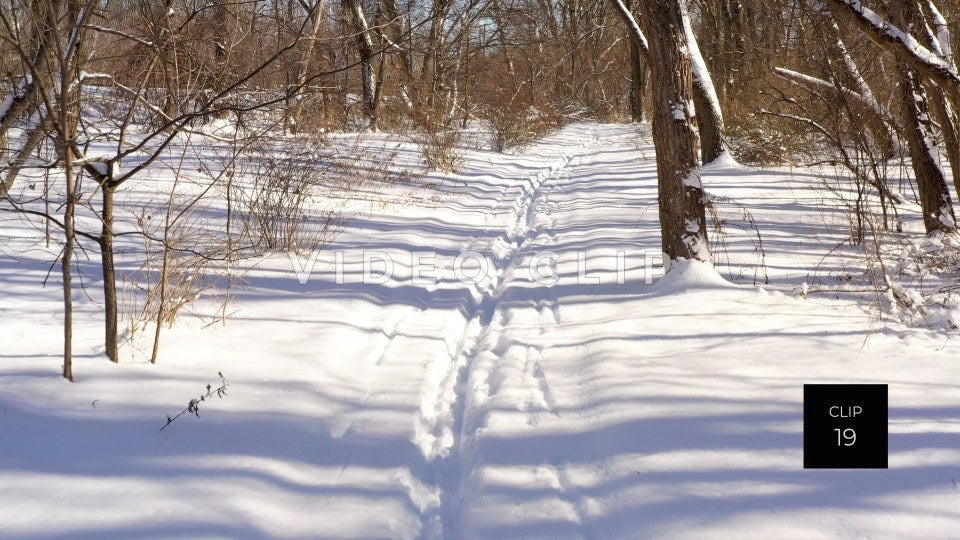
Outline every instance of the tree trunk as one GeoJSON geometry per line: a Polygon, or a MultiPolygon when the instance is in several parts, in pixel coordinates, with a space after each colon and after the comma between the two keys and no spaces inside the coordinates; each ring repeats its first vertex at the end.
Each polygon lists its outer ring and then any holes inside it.
{"type": "Polygon", "coordinates": [[[5,163],[3,168],[6,170],[6,174],[0,182],[0,197],[6,196],[9,191],[13,186],[20,172],[24,167],[32,152],[40,145],[47,134],[47,118],[45,115],[32,129],[27,136],[23,145],[18,149],[14,155],[8,156],[9,160],[5,163]]]}
{"type": "Polygon", "coordinates": [[[353,23],[356,32],[358,48],[360,55],[360,61],[362,81],[362,97],[364,105],[364,112],[367,119],[367,127],[372,130],[376,130],[376,92],[374,78],[373,62],[374,50],[373,36],[359,0],[345,0],[346,7],[352,15],[353,23]]]}
{"type": "Polygon", "coordinates": [[[629,97],[631,112],[631,119],[635,122],[640,122],[643,118],[642,102],[646,84],[646,71],[649,60],[649,47],[645,37],[642,32],[639,25],[629,7],[623,0],[612,0],[615,11],[620,17],[627,29],[629,37],[631,62],[631,81],[629,97]]]}
{"type": "Polygon", "coordinates": [[[444,40],[443,36],[446,17],[451,4],[450,0],[434,0],[431,9],[431,24],[428,38],[424,52],[424,56],[420,75],[421,79],[421,89],[426,89],[426,103],[432,107],[436,101],[440,83],[444,76],[442,72],[446,69],[442,61],[444,40]]]}
{"type": "Polygon", "coordinates": [[[704,196],[699,175],[699,142],[697,132],[692,124],[693,74],[683,24],[683,13],[679,0],[649,0],[641,3],[644,25],[650,48],[651,82],[654,96],[653,137],[657,158],[660,221],[663,251],[670,260],[683,259],[710,260],[707,242],[704,196]]]}
{"type": "Polygon", "coordinates": [[[72,154],[65,137],[62,137],[61,146],[64,163],[64,172],[66,184],[66,193],[67,199],[63,218],[65,242],[61,259],[61,270],[63,287],[64,317],[63,368],[62,376],[73,383],[72,362],[72,280],[71,267],[75,238],[74,221],[76,200],[72,159],[72,154]]]}
{"type": "MultiPolygon", "coordinates": [[[[399,64],[400,73],[399,75],[400,95],[407,107],[412,109],[417,99],[414,93],[416,85],[413,63],[408,49],[403,46],[404,28],[394,0],[380,0],[379,4],[382,15],[386,18],[386,22],[377,26],[381,40],[389,46],[388,52],[394,53],[390,56],[395,59],[395,64],[399,64]]],[[[384,91],[380,87],[380,92],[384,91]]]]}
{"type": "Polygon", "coordinates": [[[291,98],[292,104],[287,110],[287,117],[284,123],[284,129],[293,134],[298,132],[301,113],[304,105],[304,88],[308,79],[309,67],[311,62],[322,25],[322,19],[323,5],[322,0],[318,0],[312,12],[313,24],[306,48],[301,58],[294,89],[291,98]]]}
{"type": "Polygon", "coordinates": [[[681,6],[684,32],[689,50],[690,61],[693,73],[693,95],[701,146],[701,155],[702,163],[706,164],[713,161],[726,151],[724,139],[724,122],[719,100],[709,72],[700,52],[698,44],[685,9],[681,6]]]}
{"type": "Polygon", "coordinates": [[[105,311],[105,337],[104,341],[105,353],[112,362],[118,362],[118,308],[114,259],[113,235],[114,213],[114,188],[104,181],[102,188],[102,229],[99,241],[101,254],[105,311]]]}
{"type": "MultiPolygon", "coordinates": [[[[930,117],[931,113],[923,84],[921,73],[915,69],[915,63],[904,54],[897,54],[897,60],[904,129],[913,168],[916,178],[925,229],[928,234],[937,231],[956,231],[956,223],[951,200],[944,173],[937,159],[937,150],[931,136],[933,132],[930,117]]],[[[900,0],[891,9],[893,23],[905,28],[908,21],[921,20],[921,12],[916,0],[900,0]]]]}
{"type": "Polygon", "coordinates": [[[933,99],[932,108],[934,116],[941,127],[946,154],[951,167],[952,177],[957,196],[960,197],[960,139],[958,139],[957,125],[952,110],[951,103],[947,100],[946,96],[941,93],[933,99]]]}
{"type": "Polygon", "coordinates": [[[936,149],[931,142],[927,100],[919,74],[911,69],[906,63],[901,61],[898,66],[900,77],[900,90],[903,110],[905,132],[912,164],[917,183],[926,233],[938,231],[952,231],[957,228],[949,192],[942,169],[936,159],[936,149]]]}
{"type": "MultiPolygon", "coordinates": [[[[931,89],[936,95],[932,102],[931,107],[942,134],[946,154],[951,167],[952,177],[958,198],[960,198],[960,137],[958,137],[958,125],[953,103],[942,89],[931,83],[931,89]]],[[[933,23],[933,27],[927,26],[923,36],[929,48],[935,52],[939,58],[955,69],[956,65],[952,52],[950,31],[946,21],[932,0],[928,0],[925,4],[919,4],[915,7],[918,12],[925,11],[924,15],[933,23]]]]}
{"type": "Polygon", "coordinates": [[[628,93],[631,113],[631,120],[634,122],[643,122],[643,97],[645,92],[646,80],[646,66],[641,57],[639,47],[631,40],[630,45],[631,69],[631,76],[630,89],[628,93]]]}
{"type": "MultiPolygon", "coordinates": [[[[63,223],[65,241],[61,261],[61,270],[63,286],[64,316],[63,377],[73,383],[72,360],[72,337],[73,333],[72,320],[72,277],[71,268],[76,236],[75,229],[75,213],[77,196],[73,149],[80,112],[79,103],[79,91],[70,83],[80,75],[78,61],[81,43],[80,28],[79,3],[69,3],[65,12],[71,24],[63,42],[57,44],[57,54],[59,63],[57,67],[58,89],[56,114],[59,156],[62,160],[67,198],[64,209],[63,223]]],[[[60,13],[60,3],[54,3],[51,7],[51,14],[55,17],[60,13]]],[[[50,21],[55,25],[56,18],[50,21]]]]}

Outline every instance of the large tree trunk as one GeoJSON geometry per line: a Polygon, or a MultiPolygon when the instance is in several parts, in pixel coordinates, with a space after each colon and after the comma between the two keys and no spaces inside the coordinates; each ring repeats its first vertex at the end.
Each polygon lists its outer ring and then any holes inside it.
{"type": "MultiPolygon", "coordinates": [[[[960,197],[960,138],[954,104],[941,89],[930,83],[934,87],[930,90],[935,93],[931,108],[940,127],[947,157],[950,164],[954,184],[957,196],[960,197]]],[[[934,51],[942,61],[956,68],[956,64],[952,53],[951,38],[949,26],[941,13],[932,0],[928,0],[924,3],[917,5],[918,11],[922,10],[932,25],[925,27],[924,37],[929,48],[934,51]]]]}
{"type": "Polygon", "coordinates": [[[704,196],[699,175],[699,142],[697,132],[692,123],[693,76],[686,38],[683,28],[683,13],[679,0],[648,0],[641,3],[642,19],[650,47],[651,81],[654,95],[653,138],[656,151],[659,195],[659,212],[663,250],[668,259],[694,259],[709,261],[710,257],[707,241],[704,196]]]}

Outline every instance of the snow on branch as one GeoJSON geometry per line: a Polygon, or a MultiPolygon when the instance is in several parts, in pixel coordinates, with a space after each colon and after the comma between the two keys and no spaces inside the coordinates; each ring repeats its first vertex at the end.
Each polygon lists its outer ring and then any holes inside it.
{"type": "Polygon", "coordinates": [[[845,87],[836,85],[829,81],[806,74],[780,67],[774,67],[773,71],[778,75],[793,82],[799,82],[809,86],[825,88],[840,92],[867,107],[879,116],[886,122],[895,125],[895,120],[889,111],[887,110],[874,99],[869,98],[855,91],[845,87]]]}
{"type": "Polygon", "coordinates": [[[638,23],[633,15],[622,0],[612,0],[614,6],[618,13],[624,21],[630,33],[632,38],[637,44],[643,54],[649,57],[649,46],[647,40],[642,32],[638,23]]]}
{"type": "Polygon", "coordinates": [[[716,91],[710,73],[702,56],[697,40],[690,23],[690,20],[685,8],[681,4],[681,16],[688,47],[690,55],[692,71],[695,78],[695,82],[700,85],[702,91],[705,99],[710,107],[715,118],[722,122],[722,111],[716,91]]]}
{"type": "Polygon", "coordinates": [[[935,43],[939,50],[938,52],[941,58],[949,64],[954,65],[952,54],[951,39],[948,24],[946,20],[932,0],[928,0],[927,7],[933,19],[935,38],[935,43]]]}
{"type": "Polygon", "coordinates": [[[863,31],[875,43],[909,62],[913,68],[945,87],[960,93],[960,75],[954,67],[934,52],[923,46],[910,34],[902,30],[862,4],[859,0],[824,0],[863,31]]]}

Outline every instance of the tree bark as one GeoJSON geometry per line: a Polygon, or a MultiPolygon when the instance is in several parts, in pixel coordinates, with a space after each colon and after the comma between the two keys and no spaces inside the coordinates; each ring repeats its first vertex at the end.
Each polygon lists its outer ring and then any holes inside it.
{"type": "MultiPolygon", "coordinates": [[[[931,136],[933,132],[930,117],[931,113],[923,84],[922,72],[915,69],[915,64],[908,55],[898,54],[897,60],[904,129],[908,144],[911,162],[916,178],[925,229],[928,234],[938,231],[956,231],[956,221],[952,207],[952,202],[943,171],[937,159],[937,150],[931,136]]],[[[899,0],[891,9],[894,24],[906,27],[908,21],[922,20],[922,15],[916,0],[899,0]]]]}
{"type": "MultiPolygon", "coordinates": [[[[946,154],[951,167],[952,176],[957,196],[960,197],[960,139],[956,114],[953,107],[954,103],[935,85],[931,90],[936,94],[932,102],[932,110],[941,130],[946,154]]],[[[946,63],[955,68],[956,64],[952,52],[950,31],[947,22],[932,0],[917,4],[916,11],[921,12],[931,22],[932,26],[927,26],[924,33],[928,46],[946,63]]]]}
{"type": "Polygon", "coordinates": [[[646,84],[646,72],[649,59],[649,47],[645,37],[642,32],[638,23],[624,0],[612,0],[614,8],[626,27],[629,36],[631,64],[631,82],[629,94],[631,118],[635,123],[643,120],[643,111],[642,102],[646,84]]]}
{"type": "Polygon", "coordinates": [[[930,137],[929,114],[925,92],[919,74],[911,69],[905,62],[900,62],[898,66],[900,77],[900,92],[902,101],[905,132],[912,164],[917,183],[924,224],[927,233],[938,231],[952,231],[956,229],[956,223],[949,192],[942,169],[936,159],[936,149],[932,145],[930,137]]]}
{"type": "Polygon", "coordinates": [[[643,122],[643,100],[646,84],[646,64],[642,59],[639,47],[632,40],[630,46],[631,68],[631,78],[629,94],[628,93],[631,113],[631,120],[634,122],[643,122]]]}
{"type": "Polygon", "coordinates": [[[957,196],[960,197],[960,140],[958,136],[957,126],[951,105],[952,105],[941,92],[933,100],[931,107],[935,118],[940,125],[946,154],[951,167],[952,177],[957,196]]]}
{"type": "Polygon", "coordinates": [[[707,241],[704,195],[699,176],[699,137],[692,123],[693,76],[683,23],[683,13],[679,0],[648,0],[641,3],[644,28],[650,47],[651,82],[654,94],[653,137],[657,158],[660,221],[663,251],[670,260],[691,259],[709,261],[710,257],[707,241]]]}
{"type": "Polygon", "coordinates": [[[359,0],[344,0],[347,8],[351,13],[356,34],[360,58],[362,85],[362,96],[368,128],[376,131],[376,93],[373,68],[374,45],[372,33],[359,0]]]}
{"type": "Polygon", "coordinates": [[[114,208],[114,188],[104,181],[102,188],[102,229],[99,243],[100,243],[105,309],[105,337],[104,341],[105,353],[109,359],[116,363],[119,361],[118,352],[118,303],[117,298],[113,240],[114,208]]]}
{"type": "Polygon", "coordinates": [[[72,154],[66,137],[61,137],[61,147],[63,153],[67,200],[63,217],[65,242],[61,259],[61,271],[63,288],[64,318],[63,369],[62,374],[68,381],[73,382],[72,362],[72,279],[71,267],[75,238],[74,221],[76,200],[72,154]]]}
{"type": "Polygon", "coordinates": [[[689,51],[690,60],[693,73],[693,95],[701,146],[701,158],[703,164],[710,163],[726,152],[724,137],[724,122],[719,100],[710,74],[700,52],[696,37],[692,29],[685,9],[681,4],[681,14],[683,21],[683,28],[689,51]]]}
{"type": "Polygon", "coordinates": [[[292,104],[287,111],[287,117],[284,123],[285,129],[294,134],[298,132],[300,117],[304,103],[304,88],[308,79],[309,68],[322,25],[323,0],[318,0],[312,11],[313,23],[306,47],[301,59],[293,92],[291,96],[292,104]]]}

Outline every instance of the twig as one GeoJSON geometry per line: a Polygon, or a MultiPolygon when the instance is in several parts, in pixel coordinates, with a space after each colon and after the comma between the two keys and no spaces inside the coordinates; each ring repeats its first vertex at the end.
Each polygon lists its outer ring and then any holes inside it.
{"type": "Polygon", "coordinates": [[[161,431],[183,415],[188,414],[192,414],[199,418],[199,404],[214,395],[221,398],[227,395],[226,390],[228,385],[222,373],[218,372],[221,384],[218,388],[213,388],[211,384],[207,384],[206,389],[206,393],[202,395],[197,399],[191,399],[186,408],[173,417],[168,415],[166,423],[160,429],[161,431]]]}

